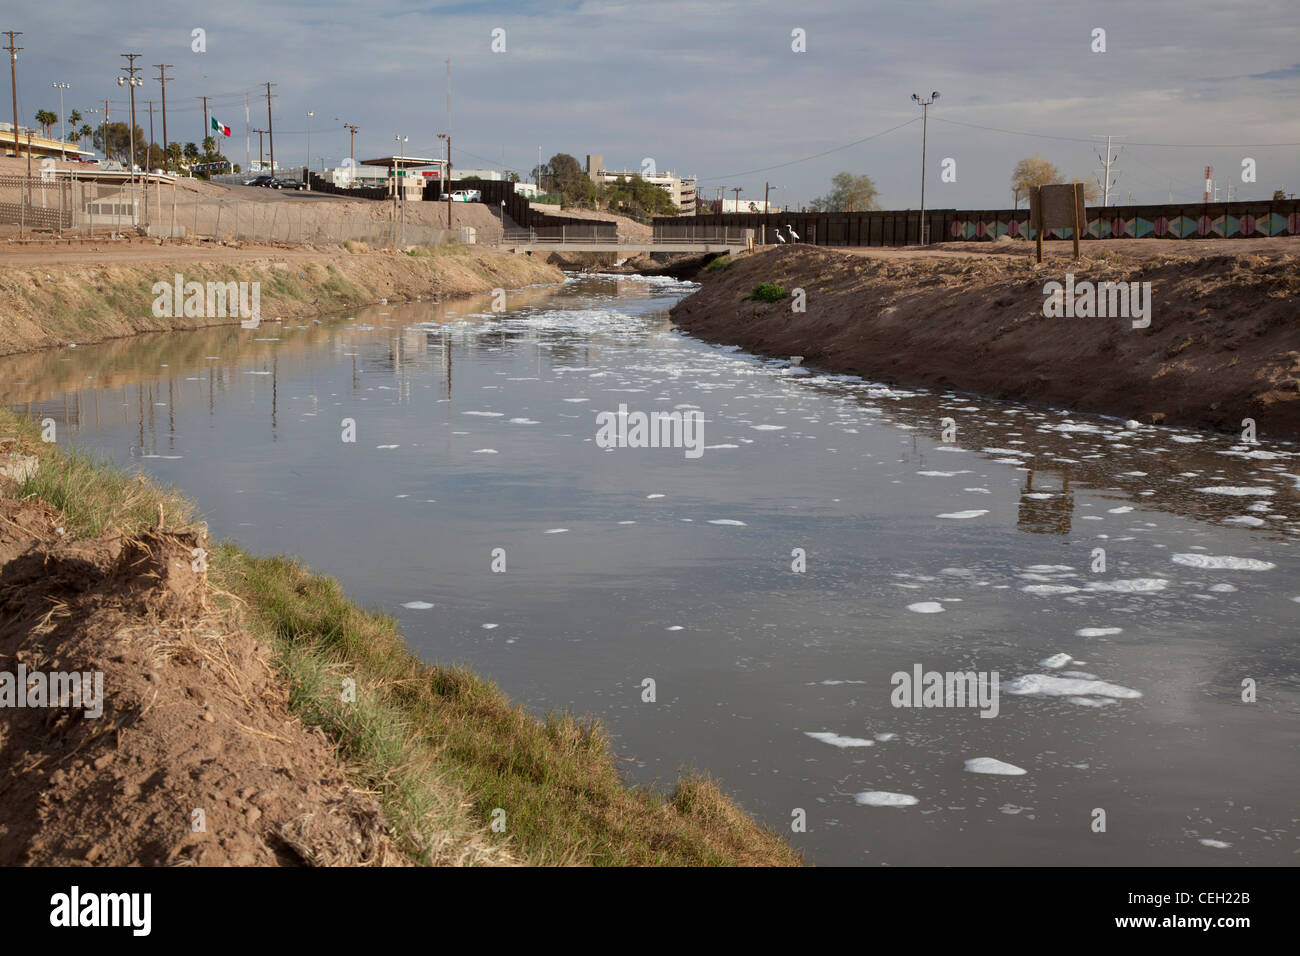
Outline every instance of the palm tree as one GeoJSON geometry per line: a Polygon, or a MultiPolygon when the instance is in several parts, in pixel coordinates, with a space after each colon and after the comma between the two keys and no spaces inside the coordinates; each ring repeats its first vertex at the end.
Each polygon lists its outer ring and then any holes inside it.
{"type": "Polygon", "coordinates": [[[212,157],[215,150],[215,139],[211,136],[205,136],[202,143],[204,156],[207,157],[212,157]]]}
{"type": "Polygon", "coordinates": [[[35,121],[40,125],[43,137],[48,137],[50,127],[58,121],[58,116],[48,110],[40,109],[35,115],[35,121]]]}
{"type": "Polygon", "coordinates": [[[187,142],[184,147],[184,158],[191,163],[197,162],[200,154],[197,146],[192,142],[187,142]]]}

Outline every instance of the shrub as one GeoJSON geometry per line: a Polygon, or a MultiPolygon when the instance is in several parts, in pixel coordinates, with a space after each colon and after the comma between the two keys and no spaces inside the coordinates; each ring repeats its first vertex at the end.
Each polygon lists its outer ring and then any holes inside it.
{"type": "Polygon", "coordinates": [[[755,287],[750,299],[766,302],[776,302],[785,298],[788,294],[785,288],[778,284],[768,283],[764,283],[755,287]]]}

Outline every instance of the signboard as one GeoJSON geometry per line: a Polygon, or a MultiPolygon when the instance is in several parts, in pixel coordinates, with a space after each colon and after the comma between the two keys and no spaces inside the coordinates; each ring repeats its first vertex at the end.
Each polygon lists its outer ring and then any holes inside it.
{"type": "Polygon", "coordinates": [[[230,169],[232,164],[228,161],[225,160],[217,162],[198,164],[191,166],[192,171],[199,172],[222,172],[230,169]]]}
{"type": "Polygon", "coordinates": [[[1030,192],[1030,222],[1036,231],[1037,262],[1042,262],[1042,241],[1044,233],[1055,228],[1070,228],[1072,232],[1075,258],[1080,256],[1079,246],[1080,232],[1087,222],[1084,204],[1084,184],[1080,183],[1041,185],[1030,192]]]}

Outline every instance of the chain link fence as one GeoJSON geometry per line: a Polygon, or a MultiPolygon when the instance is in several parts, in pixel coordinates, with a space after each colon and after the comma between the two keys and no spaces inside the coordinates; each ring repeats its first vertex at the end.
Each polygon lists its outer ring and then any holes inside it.
{"type": "Polygon", "coordinates": [[[118,234],[145,234],[160,238],[205,238],[210,240],[297,243],[322,245],[361,242],[373,248],[397,248],[414,245],[437,246],[459,236],[458,230],[403,222],[391,203],[374,206],[375,217],[340,211],[330,203],[292,198],[263,200],[219,199],[181,190],[170,184],[92,182],[64,177],[0,176],[0,231],[20,239],[109,237],[118,234]]]}

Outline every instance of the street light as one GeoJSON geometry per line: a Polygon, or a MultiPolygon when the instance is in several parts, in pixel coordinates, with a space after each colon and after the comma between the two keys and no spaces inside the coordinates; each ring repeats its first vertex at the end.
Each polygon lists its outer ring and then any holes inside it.
{"type": "Polygon", "coordinates": [[[923,99],[917,94],[912,94],[912,99],[923,108],[923,142],[920,217],[920,239],[923,246],[927,244],[927,226],[925,220],[925,210],[924,199],[926,171],[925,165],[926,157],[926,147],[927,115],[928,107],[940,97],[939,91],[933,91],[928,99],[923,99]]]}
{"type": "MultiPolygon", "coordinates": [[[[395,158],[394,165],[394,193],[395,201],[398,201],[399,189],[400,191],[401,225],[401,238],[399,242],[399,248],[404,247],[405,199],[405,191],[398,179],[398,163],[395,158]]],[[[409,137],[395,134],[395,141],[399,147],[399,155],[404,163],[404,143],[408,141],[409,137]]]]}
{"type": "Polygon", "coordinates": [[[71,88],[69,83],[56,81],[52,83],[52,87],[59,90],[60,113],[61,149],[61,158],[66,159],[66,129],[64,121],[63,102],[63,90],[71,88]]]}
{"type": "Polygon", "coordinates": [[[310,123],[311,119],[314,115],[314,111],[307,111],[307,160],[306,167],[307,171],[306,180],[306,188],[310,192],[310,165],[311,167],[310,159],[311,155],[310,144],[310,123]]]}

